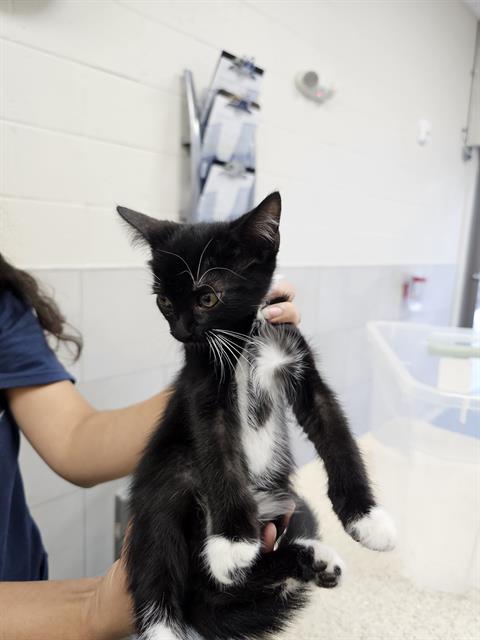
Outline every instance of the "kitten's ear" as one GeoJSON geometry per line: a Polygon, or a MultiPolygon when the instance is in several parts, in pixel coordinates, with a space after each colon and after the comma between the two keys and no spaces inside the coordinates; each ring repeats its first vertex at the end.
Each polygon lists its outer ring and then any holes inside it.
{"type": "Polygon", "coordinates": [[[281,210],[281,198],[279,192],[273,192],[262,201],[256,208],[242,216],[232,223],[245,239],[272,249],[277,250],[279,245],[279,226],[281,210]]]}
{"type": "Polygon", "coordinates": [[[146,215],[124,207],[118,206],[117,211],[122,218],[131,226],[131,230],[133,234],[134,241],[142,243],[146,243],[150,244],[160,242],[173,232],[178,225],[170,221],[162,221],[146,215]]]}

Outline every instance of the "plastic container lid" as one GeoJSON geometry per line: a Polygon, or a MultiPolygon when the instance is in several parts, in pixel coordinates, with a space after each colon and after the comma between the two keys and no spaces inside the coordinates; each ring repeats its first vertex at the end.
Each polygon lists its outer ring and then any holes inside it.
{"type": "Polygon", "coordinates": [[[368,323],[367,328],[369,338],[374,344],[393,370],[403,390],[415,395],[423,400],[459,407],[464,410],[480,411],[480,333],[472,329],[450,328],[443,328],[420,324],[382,321],[368,323]],[[442,360],[453,357],[467,359],[471,362],[470,389],[464,393],[442,389],[438,387],[439,372],[442,360]]]}

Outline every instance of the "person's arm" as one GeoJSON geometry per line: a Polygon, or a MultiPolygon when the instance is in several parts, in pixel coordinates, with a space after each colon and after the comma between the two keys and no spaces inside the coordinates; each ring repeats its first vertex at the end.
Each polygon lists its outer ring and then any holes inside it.
{"type": "Polygon", "coordinates": [[[0,640],[119,640],[127,637],[133,633],[133,620],[131,600],[126,588],[126,576],[122,560],[117,560],[104,577],[57,581],[15,582],[0,582],[0,640]]]}
{"type": "MultiPolygon", "coordinates": [[[[132,600],[127,588],[127,577],[122,557],[113,564],[104,577],[57,581],[15,582],[0,582],[0,640],[122,640],[134,632],[132,600]]],[[[269,522],[262,533],[262,553],[273,552],[277,535],[276,526],[269,522]]],[[[284,526],[287,527],[295,506],[293,501],[290,510],[285,516],[284,526]]]]}
{"type": "Polygon", "coordinates": [[[21,430],[45,462],[58,474],[72,483],[85,487],[124,476],[132,472],[140,458],[149,436],[166,406],[171,390],[166,390],[142,402],[121,409],[100,411],[95,410],[69,381],[62,381],[57,383],[6,390],[9,406],[21,430]]]}
{"type": "MultiPolygon", "coordinates": [[[[147,400],[121,409],[100,411],[92,407],[69,381],[6,390],[9,406],[21,430],[38,453],[53,470],[68,481],[83,487],[87,487],[127,475],[133,471],[140,458],[149,436],[165,409],[171,390],[165,390],[147,400]]],[[[295,290],[286,282],[280,281],[269,294],[272,299],[280,295],[286,296],[289,300],[265,308],[264,313],[272,323],[287,322],[298,324],[299,318],[298,311],[292,302],[295,290]]]]}

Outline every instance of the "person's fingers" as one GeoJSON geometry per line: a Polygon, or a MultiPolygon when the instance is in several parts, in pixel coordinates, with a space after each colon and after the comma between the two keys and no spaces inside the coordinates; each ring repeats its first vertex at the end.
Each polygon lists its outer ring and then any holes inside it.
{"type": "Polygon", "coordinates": [[[284,515],[284,519],[283,522],[285,529],[287,529],[289,525],[290,520],[294,513],[296,508],[296,504],[292,499],[291,505],[288,512],[284,515]]]}
{"type": "Polygon", "coordinates": [[[291,302],[281,302],[283,303],[278,303],[268,306],[263,309],[263,316],[273,324],[280,323],[289,323],[298,325],[300,321],[300,315],[295,305],[291,302]]]}
{"type": "Polygon", "coordinates": [[[274,547],[276,541],[277,533],[276,527],[274,523],[270,522],[265,527],[263,531],[262,540],[262,552],[267,553],[273,551],[274,547]]]}
{"type": "Polygon", "coordinates": [[[274,283],[271,289],[267,295],[267,301],[275,298],[281,296],[286,296],[291,303],[295,297],[296,291],[292,284],[285,280],[281,280],[274,283]]]}

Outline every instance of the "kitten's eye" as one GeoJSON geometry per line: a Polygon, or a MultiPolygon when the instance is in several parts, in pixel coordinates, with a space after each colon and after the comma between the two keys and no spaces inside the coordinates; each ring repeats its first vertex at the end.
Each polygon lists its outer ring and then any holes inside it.
{"type": "Polygon", "coordinates": [[[170,309],[172,308],[172,304],[168,298],[164,295],[162,294],[158,294],[157,297],[157,301],[158,305],[165,308],[166,309],[170,309]]]}
{"type": "Polygon", "coordinates": [[[202,294],[199,298],[199,305],[205,308],[212,308],[218,303],[219,299],[216,294],[212,292],[202,294]]]}

